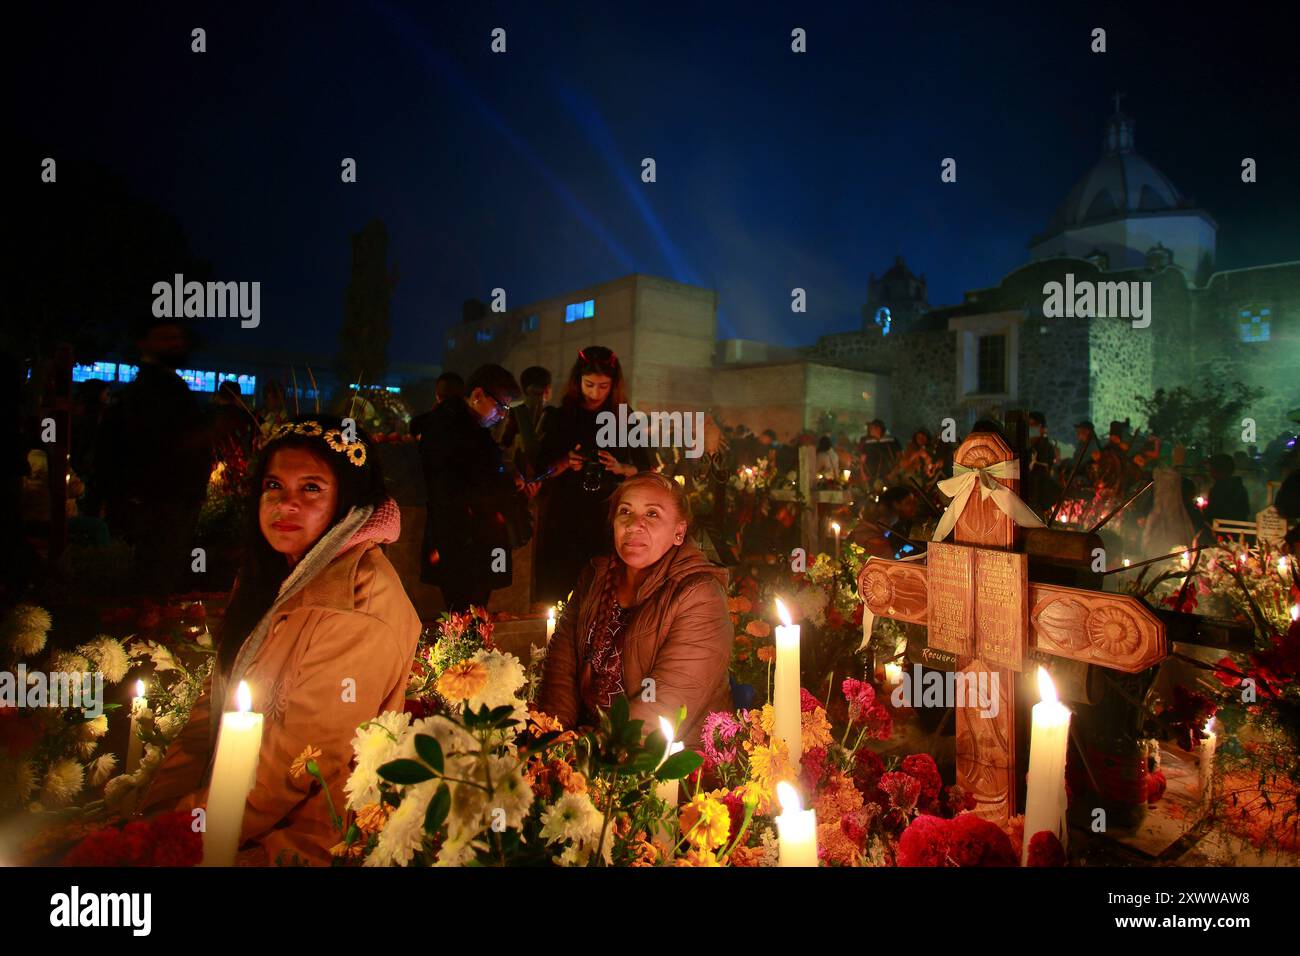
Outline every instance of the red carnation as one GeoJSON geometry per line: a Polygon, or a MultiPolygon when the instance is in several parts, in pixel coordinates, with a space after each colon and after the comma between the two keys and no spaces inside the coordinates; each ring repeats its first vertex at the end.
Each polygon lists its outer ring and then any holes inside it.
{"type": "Polygon", "coordinates": [[[884,764],[880,757],[873,751],[868,748],[864,747],[854,753],[852,774],[855,787],[861,792],[868,801],[881,802],[881,796],[878,791],[878,786],[884,771],[884,764]]]}
{"type": "Polygon", "coordinates": [[[805,688],[800,687],[801,697],[801,712],[807,713],[814,711],[822,706],[818,699],[805,688]]]}
{"type": "Polygon", "coordinates": [[[826,747],[814,747],[803,753],[801,760],[800,781],[808,792],[815,792],[827,773],[827,759],[828,753],[826,747]]]}
{"type": "Polygon", "coordinates": [[[1067,861],[1065,851],[1060,841],[1055,834],[1049,831],[1040,831],[1031,838],[1028,852],[1026,865],[1030,867],[1064,867],[1067,861]]]}

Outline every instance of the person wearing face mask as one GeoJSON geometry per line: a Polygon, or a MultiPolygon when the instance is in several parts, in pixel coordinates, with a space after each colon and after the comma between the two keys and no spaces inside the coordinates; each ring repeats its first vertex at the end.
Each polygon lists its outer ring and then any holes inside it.
{"type": "Polygon", "coordinates": [[[1041,516],[1053,507],[1060,493],[1060,487],[1054,479],[1059,457],[1059,453],[1055,442],[1048,437],[1045,416],[1043,412],[1033,411],[1027,416],[1028,432],[1028,450],[1025,474],[1025,491],[1024,500],[1041,516]]]}
{"type": "Polygon", "coordinates": [[[676,482],[654,472],[641,472],[622,483],[613,494],[609,509],[614,553],[592,559],[582,573],[550,641],[536,706],[568,727],[592,726],[617,696],[627,696],[631,718],[643,720],[646,733],[659,728],[659,716],[673,723],[680,707],[686,707],[685,722],[675,730],[675,737],[689,746],[698,746],[701,725],[710,712],[733,709],[727,671],[734,637],[726,601],[724,568],[710,562],[688,537],[691,515],[685,491],[676,482]]]}
{"type": "Polygon", "coordinates": [[[205,496],[212,460],[212,436],[199,401],[176,370],[185,366],[190,348],[190,330],[178,320],[152,319],[137,331],[135,343],[140,362],[137,374],[105,412],[95,443],[96,475],[110,533],[134,547],[134,590],[157,596],[200,587],[191,569],[191,543],[205,496]]]}
{"type": "Polygon", "coordinates": [[[533,473],[544,479],[539,500],[539,533],[536,548],[537,579],[534,600],[550,603],[565,599],[589,559],[608,552],[610,544],[603,520],[610,495],[626,477],[655,467],[649,448],[601,447],[598,443],[599,417],[603,411],[619,417],[619,406],[627,404],[625,379],[618,357],[606,347],[590,346],[580,350],[570,373],[560,406],[550,415],[541,439],[533,473]]]}
{"type": "Polygon", "coordinates": [[[521,391],[513,375],[499,365],[485,365],[476,370],[466,382],[464,397],[448,396],[433,410],[419,440],[427,487],[427,513],[422,559],[422,581],[440,587],[448,610],[462,612],[473,606],[486,607],[492,590],[508,587],[513,581],[511,550],[519,543],[518,515],[527,513],[520,497],[521,480],[506,471],[501,449],[492,438],[490,430],[509,416],[511,404],[519,399],[521,391]]]}
{"type": "Polygon", "coordinates": [[[346,783],[353,754],[351,743],[358,726],[386,711],[401,711],[422,624],[382,546],[400,537],[400,509],[388,495],[370,437],[334,417],[307,416],[276,426],[253,471],[250,538],[232,597],[217,635],[217,656],[212,673],[183,728],[157,763],[156,750],[146,755],[142,768],[158,767],[141,799],[105,790],[110,804],[129,799],[142,814],[205,807],[222,712],[236,708],[233,697],[240,682],[246,682],[264,725],[255,779],[244,809],[239,862],[252,865],[300,862],[327,866],[340,836],[332,823],[330,801],[340,813],[347,805],[346,783]],[[320,752],[314,758],[325,777],[329,798],[311,775],[291,769],[309,746],[320,752]]]}

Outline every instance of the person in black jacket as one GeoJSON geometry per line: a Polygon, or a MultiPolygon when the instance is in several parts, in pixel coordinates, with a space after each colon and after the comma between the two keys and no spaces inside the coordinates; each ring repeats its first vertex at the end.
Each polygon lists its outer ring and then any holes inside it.
{"type": "Polygon", "coordinates": [[[598,415],[606,411],[618,416],[620,404],[626,404],[625,380],[617,356],[606,347],[589,346],[578,353],[560,406],[549,416],[542,438],[535,472],[540,476],[555,476],[543,484],[536,561],[536,600],[550,603],[565,598],[576,584],[580,573],[592,558],[610,552],[612,539],[607,516],[609,496],[626,477],[654,468],[655,462],[650,448],[598,447],[598,415]]]}
{"type": "Polygon", "coordinates": [[[521,513],[519,485],[504,467],[500,448],[493,440],[489,430],[509,415],[510,405],[520,397],[520,387],[510,372],[498,365],[485,365],[476,370],[465,384],[465,396],[447,396],[430,414],[420,436],[420,450],[428,486],[427,514],[422,561],[422,580],[441,588],[448,611],[465,611],[471,606],[486,607],[491,592],[512,584],[512,524],[521,513]]]}
{"type": "Polygon", "coordinates": [[[1208,459],[1208,469],[1213,483],[1207,496],[1208,502],[1204,512],[1205,522],[1212,528],[1215,519],[1246,521],[1252,518],[1247,491],[1239,477],[1233,474],[1235,467],[1232,457],[1225,454],[1215,454],[1208,459]]]}
{"type": "Polygon", "coordinates": [[[134,546],[137,587],[144,593],[161,595],[195,588],[201,579],[194,578],[191,547],[197,521],[206,493],[212,458],[211,436],[201,405],[176,370],[186,363],[190,341],[188,331],[178,320],[165,318],[151,320],[135,340],[141,361],[135,380],[125,387],[106,411],[95,441],[96,480],[103,497],[110,532],[134,546]]]}

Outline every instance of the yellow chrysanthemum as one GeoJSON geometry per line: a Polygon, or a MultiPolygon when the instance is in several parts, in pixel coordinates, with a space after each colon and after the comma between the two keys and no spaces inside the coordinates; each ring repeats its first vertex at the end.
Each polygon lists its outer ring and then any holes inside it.
{"type": "Polygon", "coordinates": [[[468,660],[447,668],[439,678],[436,684],[437,692],[446,700],[456,702],[469,699],[478,695],[486,685],[489,676],[486,667],[478,661],[468,660]]]}
{"type": "Polygon", "coordinates": [[[712,794],[702,793],[697,795],[681,809],[680,816],[682,832],[690,844],[699,849],[709,851],[718,849],[725,845],[729,835],[730,825],[730,814],[726,806],[712,794]]]}

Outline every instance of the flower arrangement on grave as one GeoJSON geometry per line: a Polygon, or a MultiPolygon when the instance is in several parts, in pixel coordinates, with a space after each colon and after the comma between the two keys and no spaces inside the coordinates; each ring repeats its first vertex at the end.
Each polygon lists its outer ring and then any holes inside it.
{"type": "MultiPolygon", "coordinates": [[[[870,683],[846,677],[825,705],[804,688],[801,709],[802,758],[796,770],[784,742],[773,737],[774,713],[771,705],[747,711],[710,713],[702,730],[703,768],[688,783],[690,803],[705,808],[715,803],[728,811],[730,825],[724,845],[731,865],[776,865],[777,783],[794,783],[804,794],[804,805],[816,810],[818,853],[822,864],[837,866],[908,864],[899,841],[919,818],[945,822],[968,813],[973,801],[959,786],[944,787],[936,762],[926,753],[883,759],[870,744],[891,738],[893,731],[891,714],[870,683]]],[[[980,865],[1017,865],[1018,854],[990,853],[980,865]]],[[[972,822],[960,826],[978,828],[972,822]]]]}
{"type": "Polygon", "coordinates": [[[96,698],[105,686],[120,683],[130,667],[128,652],[117,639],[103,633],[69,651],[47,647],[52,621],[50,614],[38,605],[20,604],[8,611],[0,623],[0,743],[0,810],[26,809],[38,814],[73,809],[111,776],[118,763],[115,755],[101,752],[100,743],[108,729],[108,712],[117,706],[96,698]]]}
{"type": "MultiPolygon", "coordinates": [[[[413,719],[409,713],[386,713],[360,727],[353,742],[355,766],[345,786],[347,805],[335,819],[342,838],[333,850],[338,864],[359,863],[370,866],[532,865],[550,862],[561,865],[650,865],[672,857],[678,848],[654,835],[668,831],[672,809],[657,793],[657,786],[687,776],[702,759],[689,749],[668,755],[668,742],[658,729],[643,738],[642,721],[630,719],[628,702],[620,696],[591,731],[566,730],[547,715],[527,711],[521,695],[526,683],[524,666],[512,655],[485,648],[443,669],[435,691],[451,704],[445,713],[413,719]]],[[[323,787],[321,770],[309,753],[293,770],[312,774],[323,787]]],[[[680,847],[688,846],[704,824],[688,827],[680,847]]]]}
{"type": "Polygon", "coordinates": [[[495,623],[485,608],[474,606],[464,612],[444,612],[431,627],[425,629],[418,644],[407,691],[408,709],[420,717],[427,712],[445,707],[450,703],[437,691],[437,684],[447,669],[470,660],[480,653],[495,650],[492,638],[495,623]]]}

